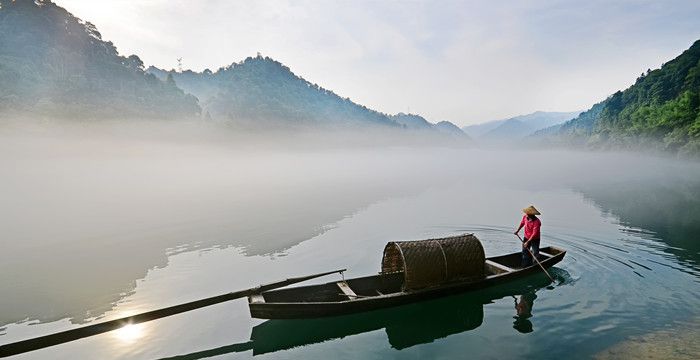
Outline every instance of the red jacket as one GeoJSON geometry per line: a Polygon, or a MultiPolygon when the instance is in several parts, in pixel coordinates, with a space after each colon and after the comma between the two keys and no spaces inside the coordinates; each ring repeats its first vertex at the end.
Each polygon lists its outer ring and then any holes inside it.
{"type": "Polygon", "coordinates": [[[521,221],[521,226],[524,226],[524,236],[528,239],[540,239],[540,233],[541,221],[536,217],[532,220],[526,215],[524,215],[521,221]]]}

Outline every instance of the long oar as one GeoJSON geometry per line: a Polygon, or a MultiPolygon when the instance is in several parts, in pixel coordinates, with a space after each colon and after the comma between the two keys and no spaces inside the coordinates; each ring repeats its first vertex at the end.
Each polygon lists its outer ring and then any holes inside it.
{"type": "MultiPolygon", "coordinates": [[[[530,247],[526,247],[526,248],[532,257],[544,272],[549,278],[552,282],[556,282],[554,280],[547,271],[542,265],[534,254],[529,248],[530,247]]],[[[518,233],[515,234],[521,242],[522,243],[524,243],[524,241],[520,236],[518,233]]]]}
{"type": "Polygon", "coordinates": [[[249,289],[237,291],[164,308],[126,317],[43,336],[4,345],[0,346],[0,358],[14,355],[68,342],[118,329],[126,325],[140,323],[174,315],[185,312],[240,298],[312,279],[330,274],[343,272],[347,269],[341,269],[307,276],[292,278],[268,284],[260,285],[249,289]]]}

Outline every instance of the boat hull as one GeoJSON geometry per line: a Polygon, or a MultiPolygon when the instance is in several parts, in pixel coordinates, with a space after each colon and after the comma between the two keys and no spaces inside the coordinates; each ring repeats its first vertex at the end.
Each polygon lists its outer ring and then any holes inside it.
{"type": "MultiPolygon", "coordinates": [[[[314,318],[343,315],[369,311],[403,305],[425,300],[438,298],[471,291],[476,291],[498,285],[538,273],[544,275],[541,268],[536,264],[523,268],[508,267],[520,261],[520,253],[511,254],[487,259],[487,262],[494,263],[510,270],[491,274],[479,281],[451,283],[433,287],[410,291],[400,291],[383,294],[377,290],[377,295],[371,296],[362,295],[352,298],[332,300],[333,294],[328,294],[336,286],[337,282],[264,292],[257,297],[251,296],[249,300],[250,313],[253,318],[270,319],[285,319],[314,318]],[[303,299],[301,296],[313,292],[317,292],[320,299],[303,299]],[[299,299],[295,299],[295,294],[299,294],[299,299]],[[332,299],[323,299],[324,295],[332,299]]],[[[566,254],[564,250],[552,247],[541,248],[540,263],[545,268],[549,268],[560,262],[566,254]]],[[[362,278],[350,279],[346,282],[359,288],[366,288],[371,287],[373,282],[377,284],[378,289],[383,282],[397,281],[381,274],[362,278]]]]}

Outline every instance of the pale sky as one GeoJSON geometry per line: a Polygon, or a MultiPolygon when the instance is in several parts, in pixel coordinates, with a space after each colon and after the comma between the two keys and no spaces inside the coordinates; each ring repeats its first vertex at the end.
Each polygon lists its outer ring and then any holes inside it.
{"type": "Polygon", "coordinates": [[[179,57],[183,57],[183,67],[199,71],[208,68],[212,70],[255,55],[258,51],[287,65],[297,74],[356,102],[386,113],[409,112],[421,114],[432,122],[448,120],[461,126],[538,111],[567,111],[584,110],[607,96],[632,84],[642,71],[655,68],[678,55],[700,37],[700,1],[396,1],[315,1],[140,0],[54,0],[75,15],[96,25],[105,40],[112,41],[122,55],[138,54],[146,64],[168,69],[175,68],[179,57]]]}

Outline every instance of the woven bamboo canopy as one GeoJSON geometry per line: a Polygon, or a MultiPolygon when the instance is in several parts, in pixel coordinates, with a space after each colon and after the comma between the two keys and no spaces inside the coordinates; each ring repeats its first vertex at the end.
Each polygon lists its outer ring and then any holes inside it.
{"type": "Polygon", "coordinates": [[[485,252],[477,237],[472,234],[465,234],[457,236],[443,238],[414,241],[399,241],[387,243],[384,250],[382,262],[382,273],[404,272],[404,290],[413,290],[442,284],[454,281],[466,281],[482,279],[484,275],[485,252]]]}

